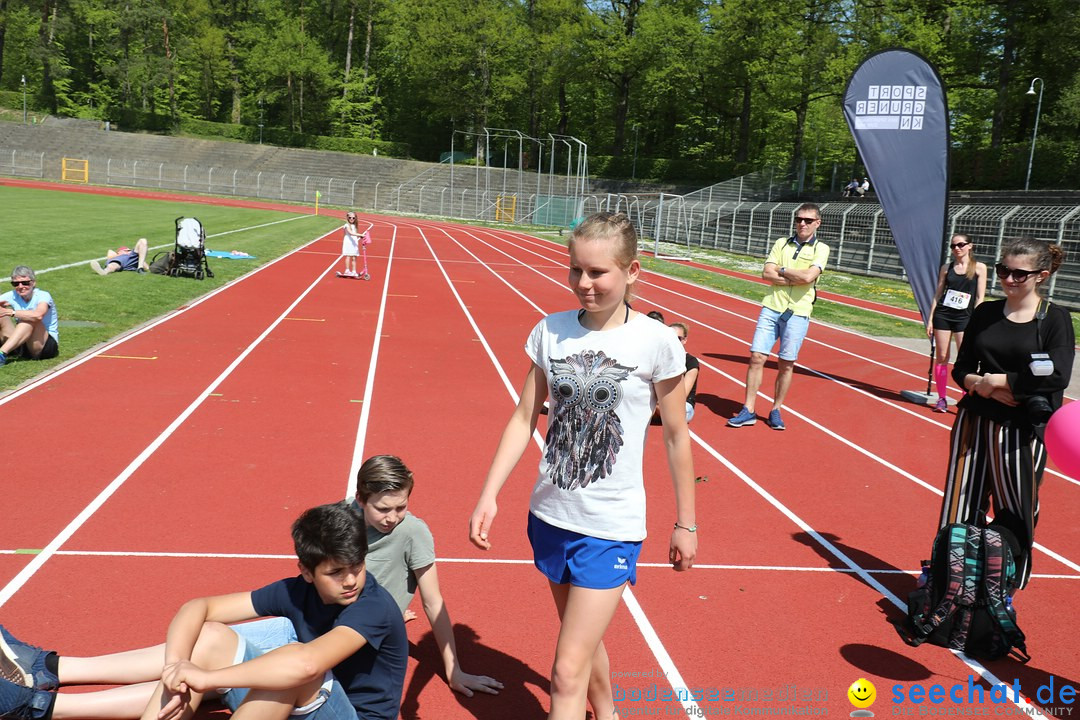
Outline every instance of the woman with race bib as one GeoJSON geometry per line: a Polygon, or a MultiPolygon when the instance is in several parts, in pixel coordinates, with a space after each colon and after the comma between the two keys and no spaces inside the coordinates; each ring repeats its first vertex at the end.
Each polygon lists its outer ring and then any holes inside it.
{"type": "Polygon", "coordinates": [[[957,234],[952,236],[950,243],[953,261],[941,267],[935,296],[936,302],[927,325],[927,335],[933,339],[935,347],[934,375],[938,397],[935,412],[946,413],[948,406],[946,398],[950,344],[954,339],[958,350],[963,340],[964,332],[975,307],[983,301],[986,286],[987,268],[984,263],[977,262],[973,254],[973,244],[969,235],[957,234]]]}

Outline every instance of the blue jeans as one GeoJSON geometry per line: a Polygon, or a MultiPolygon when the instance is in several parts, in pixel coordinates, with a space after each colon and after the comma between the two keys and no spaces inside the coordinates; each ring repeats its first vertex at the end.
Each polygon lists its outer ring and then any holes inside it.
{"type": "MultiPolygon", "coordinates": [[[[250,661],[276,648],[297,640],[292,624],[287,618],[270,618],[263,620],[229,626],[238,636],[237,652],[233,660],[235,664],[250,661]]],[[[340,683],[327,671],[317,696],[310,704],[294,709],[289,715],[307,720],[357,720],[357,712],[340,683]]],[[[249,692],[247,688],[224,689],[221,700],[232,712],[236,711],[249,692]]]]}
{"type": "Polygon", "coordinates": [[[780,340],[779,359],[794,362],[797,358],[799,351],[808,331],[809,317],[791,315],[784,319],[782,314],[764,306],[760,312],[750,351],[768,355],[778,339],[780,340]]]}

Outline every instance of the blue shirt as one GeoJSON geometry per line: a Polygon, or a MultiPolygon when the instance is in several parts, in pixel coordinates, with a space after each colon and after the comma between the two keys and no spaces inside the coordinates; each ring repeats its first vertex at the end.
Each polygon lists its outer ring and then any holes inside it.
{"type": "Polygon", "coordinates": [[[29,301],[24,301],[20,295],[13,290],[0,295],[0,299],[9,303],[11,307],[18,311],[25,310],[35,310],[40,303],[44,302],[48,304],[48,309],[42,320],[49,335],[58,341],[58,321],[55,303],[50,293],[39,288],[35,287],[29,301]]]}
{"type": "Polygon", "coordinates": [[[323,603],[313,585],[299,576],[278,581],[251,593],[254,610],[261,616],[287,617],[293,624],[300,642],[307,643],[341,625],[349,627],[366,639],[364,647],[332,669],[334,677],[341,683],[360,719],[397,720],[408,658],[408,642],[402,614],[393,598],[375,579],[372,573],[368,571],[364,586],[356,601],[346,606],[323,603]]]}

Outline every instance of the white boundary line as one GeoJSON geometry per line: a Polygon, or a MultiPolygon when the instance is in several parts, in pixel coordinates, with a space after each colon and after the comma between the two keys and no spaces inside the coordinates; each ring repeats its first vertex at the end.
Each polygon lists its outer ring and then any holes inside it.
{"type": "Polygon", "coordinates": [[[398,224],[392,224],[392,233],[388,258],[373,341],[370,360],[362,400],[361,412],[358,422],[352,458],[346,484],[345,499],[351,501],[355,498],[357,483],[357,473],[364,460],[364,451],[372,401],[375,385],[375,377],[380,348],[389,288],[395,253],[398,224]]]}
{"type": "MultiPolygon", "coordinates": [[[[113,557],[195,559],[242,559],[295,561],[295,554],[237,553],[191,552],[175,551],[117,551],[95,550],[59,550],[53,553],[57,556],[88,557],[113,557]]],[[[858,571],[846,568],[815,566],[702,564],[694,564],[694,570],[705,571],[764,572],[783,573],[858,574],[858,571]]],[[[448,564],[477,565],[494,564],[532,566],[534,561],[527,559],[499,558],[472,558],[437,557],[436,562],[448,564]]],[[[883,569],[862,568],[869,575],[898,575],[917,576],[921,570],[883,569]]],[[[1080,581],[1080,574],[1072,575],[1033,573],[1031,577],[1044,580],[1063,580],[1080,581]]],[[[639,562],[636,567],[663,570],[670,570],[670,563],[639,562]]],[[[35,551],[6,549],[0,551],[0,555],[32,555],[35,551]]]]}
{"type": "Polygon", "coordinates": [[[337,263],[336,259],[269,325],[238,355],[217,378],[213,381],[117,476],[38,554],[10,581],[0,591],[0,608],[4,605],[59,549],[172,435],[262,342],[317,285],[337,263]]]}

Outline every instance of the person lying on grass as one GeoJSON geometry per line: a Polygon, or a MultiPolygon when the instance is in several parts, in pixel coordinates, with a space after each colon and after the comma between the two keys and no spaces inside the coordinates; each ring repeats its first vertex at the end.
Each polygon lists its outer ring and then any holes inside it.
{"type": "Polygon", "coordinates": [[[370,570],[394,598],[406,621],[415,620],[416,614],[407,609],[417,590],[443,660],[446,679],[450,688],[471,698],[476,691],[492,694],[503,688],[502,683],[488,676],[468,674],[462,667],[458,657],[452,624],[440,589],[435,566],[435,553],[433,537],[426,523],[406,510],[414,484],[413,475],[400,458],[390,455],[379,455],[368,458],[357,473],[357,504],[362,512],[367,526],[368,562],[370,570]]]}
{"type": "Polygon", "coordinates": [[[204,697],[218,694],[239,720],[259,717],[263,720],[353,720],[370,718],[395,720],[398,716],[407,663],[408,641],[402,616],[392,597],[366,569],[366,529],[359,513],[345,501],[306,510],[293,525],[292,532],[300,573],[253,591],[195,599],[184,604],[172,619],[164,645],[91,658],[60,656],[23,643],[0,626],[0,717],[22,720],[62,720],[68,718],[99,718],[157,720],[186,720],[194,714],[204,697]],[[58,685],[109,684],[121,687],[86,693],[57,693],[58,685]],[[225,626],[258,617],[268,618],[257,622],[225,626]]]}
{"type": "Polygon", "coordinates": [[[115,250],[108,250],[106,256],[106,264],[104,269],[97,260],[91,260],[88,265],[98,274],[104,276],[117,272],[126,271],[146,272],[150,269],[146,261],[148,247],[147,238],[140,238],[136,243],[134,249],[122,246],[115,250]]]}

